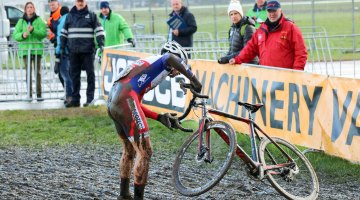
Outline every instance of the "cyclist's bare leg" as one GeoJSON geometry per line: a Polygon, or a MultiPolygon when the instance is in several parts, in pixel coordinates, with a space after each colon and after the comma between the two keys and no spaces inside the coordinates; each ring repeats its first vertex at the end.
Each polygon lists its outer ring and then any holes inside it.
{"type": "Polygon", "coordinates": [[[124,135],[120,134],[119,134],[123,145],[123,149],[122,154],[119,165],[120,183],[120,195],[118,199],[131,199],[131,196],[129,188],[131,172],[132,166],[133,168],[133,163],[135,155],[135,151],[131,143],[124,135]]]}
{"type": "Polygon", "coordinates": [[[146,137],[137,142],[136,141],[132,143],[134,148],[136,152],[136,158],[134,168],[134,199],[143,199],[145,186],[147,182],[148,176],[149,166],[152,154],[152,148],[150,140],[150,137],[146,137]]]}

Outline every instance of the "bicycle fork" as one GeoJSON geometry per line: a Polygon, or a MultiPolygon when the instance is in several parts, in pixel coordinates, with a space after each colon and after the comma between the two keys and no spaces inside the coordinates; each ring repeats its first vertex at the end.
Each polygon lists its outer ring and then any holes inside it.
{"type": "Polygon", "coordinates": [[[196,156],[196,160],[197,162],[201,162],[203,160],[207,163],[211,163],[213,160],[211,153],[211,146],[210,148],[211,143],[210,130],[207,130],[206,124],[210,121],[207,117],[206,102],[207,101],[203,99],[199,104],[202,105],[202,118],[200,119],[199,128],[199,133],[198,140],[199,138],[198,145],[198,155],[196,156]],[[204,139],[204,132],[205,134],[205,142],[204,139]]]}
{"type": "Polygon", "coordinates": [[[203,162],[211,163],[213,160],[211,153],[211,147],[210,149],[211,141],[210,134],[210,130],[206,130],[206,126],[207,120],[206,118],[203,118],[200,123],[198,140],[198,153],[196,157],[196,161],[200,163],[203,159],[205,161],[203,162]],[[205,135],[205,141],[204,138],[204,133],[205,135]]]}

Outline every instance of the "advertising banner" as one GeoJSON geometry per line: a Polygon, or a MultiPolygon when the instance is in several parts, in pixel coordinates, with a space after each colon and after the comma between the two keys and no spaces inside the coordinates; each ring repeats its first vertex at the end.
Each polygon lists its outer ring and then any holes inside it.
{"type": "MultiPolygon", "coordinates": [[[[318,74],[267,67],[240,65],[221,65],[214,61],[198,60],[190,60],[192,70],[203,85],[202,93],[210,96],[208,106],[230,114],[243,117],[247,116],[246,110],[238,105],[237,101],[265,104],[262,108],[254,114],[255,121],[270,135],[283,138],[295,144],[324,151],[329,154],[344,158],[356,162],[360,162],[360,79],[330,77],[318,74]]],[[[148,92],[142,101],[152,109],[161,112],[175,112],[182,113],[190,99],[190,93],[185,96],[179,86],[178,82],[185,79],[182,75],[172,79],[168,78],[153,90],[148,92]]],[[[103,90],[105,97],[110,90],[115,77],[125,66],[136,60],[151,55],[144,53],[105,49],[102,62],[103,84],[103,90]]],[[[212,116],[216,119],[227,121],[239,132],[248,133],[248,127],[236,121],[227,119],[217,116],[212,116]]],[[[190,117],[196,119],[196,115],[192,113],[190,117]]]]}

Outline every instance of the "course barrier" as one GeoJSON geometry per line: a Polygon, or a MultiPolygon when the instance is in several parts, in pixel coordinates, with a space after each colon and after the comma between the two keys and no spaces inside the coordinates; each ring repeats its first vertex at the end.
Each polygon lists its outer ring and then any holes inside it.
{"type": "MultiPolygon", "coordinates": [[[[255,117],[260,126],[265,127],[266,131],[274,136],[281,137],[295,144],[324,151],[329,154],[344,158],[354,162],[360,162],[360,109],[360,79],[344,78],[262,66],[248,65],[219,65],[216,61],[198,60],[190,60],[191,67],[203,85],[202,93],[210,96],[209,105],[222,111],[239,116],[245,116],[245,110],[236,105],[239,100],[252,103],[262,102],[265,106],[261,108],[255,117]]],[[[153,90],[149,91],[144,97],[143,102],[153,109],[159,112],[182,112],[190,97],[184,96],[177,83],[185,77],[180,76],[172,79],[168,78],[153,90]]],[[[106,98],[117,74],[127,65],[138,59],[146,57],[151,54],[126,51],[106,49],[102,59],[102,69],[103,81],[102,85],[103,93],[106,98]]],[[[236,121],[221,119],[228,121],[239,131],[245,133],[249,132],[236,125],[236,121]]]]}

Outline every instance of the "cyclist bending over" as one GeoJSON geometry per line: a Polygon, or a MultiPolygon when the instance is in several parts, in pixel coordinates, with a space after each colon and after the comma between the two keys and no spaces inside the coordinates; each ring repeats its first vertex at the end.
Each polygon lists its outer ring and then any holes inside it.
{"type": "Polygon", "coordinates": [[[107,105],[108,109],[108,113],[114,122],[118,134],[123,144],[123,150],[120,162],[120,194],[117,199],[132,199],[129,189],[130,176],[132,167],[134,175],[134,199],[143,199],[145,186],[147,182],[150,160],[152,153],[152,148],[151,144],[148,124],[145,117],[151,118],[160,122],[168,128],[178,128],[178,119],[174,116],[168,113],[164,114],[159,114],[152,111],[140,103],[144,94],[155,87],[168,76],[173,77],[177,75],[182,74],[189,79],[191,83],[200,93],[202,86],[193,73],[187,64],[188,60],[187,53],[178,43],[172,41],[165,43],[161,50],[161,55],[153,56],[136,61],[122,70],[112,87],[110,91],[107,105]],[[135,162],[133,167],[133,161],[136,156],[135,162]]]}

